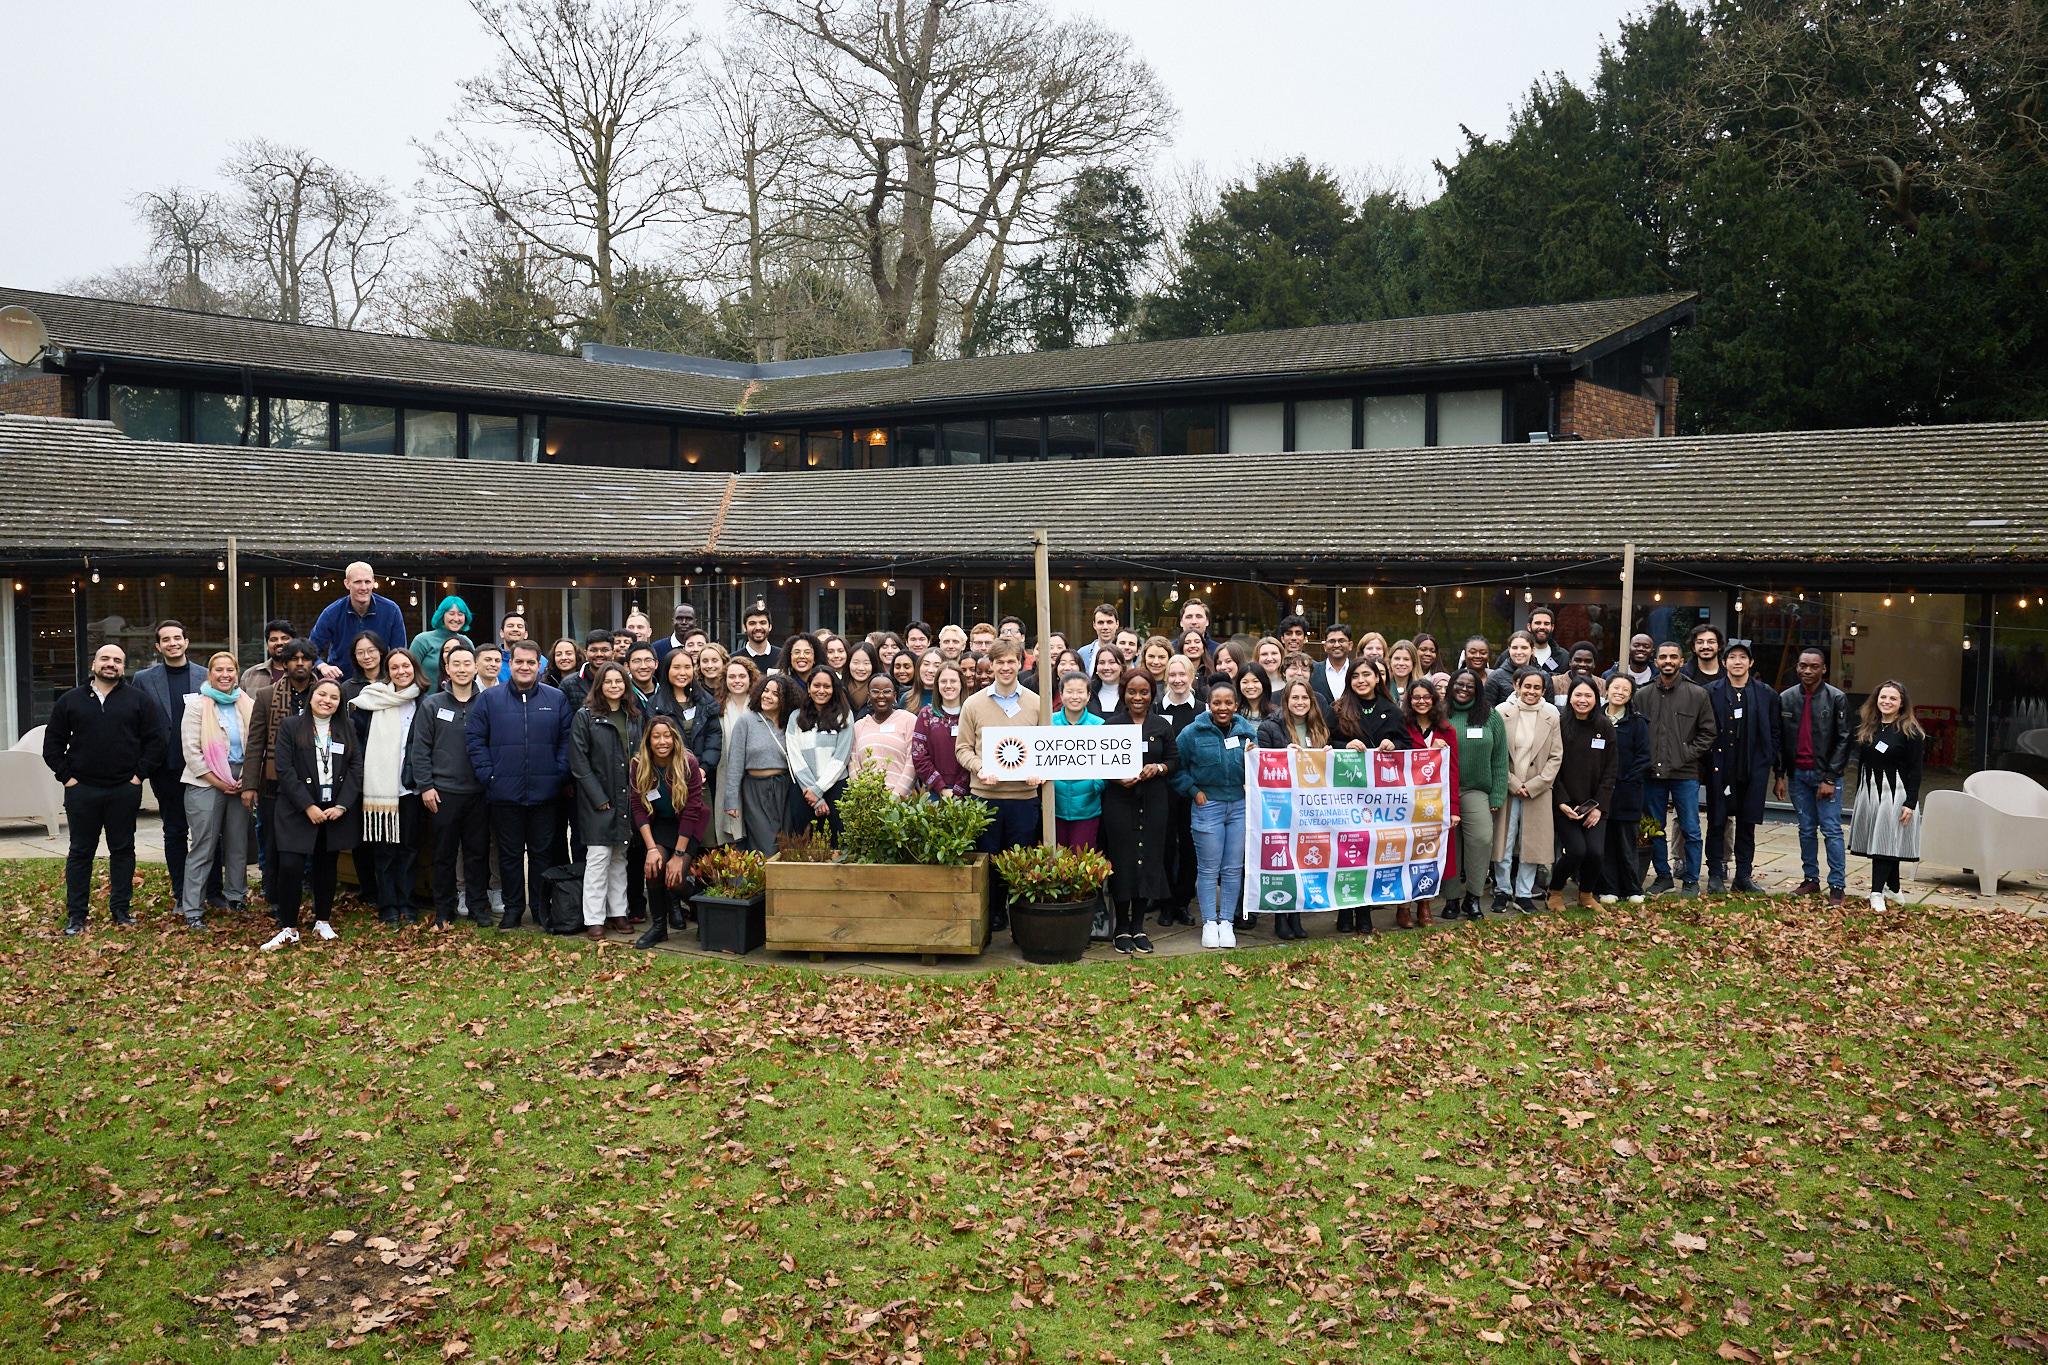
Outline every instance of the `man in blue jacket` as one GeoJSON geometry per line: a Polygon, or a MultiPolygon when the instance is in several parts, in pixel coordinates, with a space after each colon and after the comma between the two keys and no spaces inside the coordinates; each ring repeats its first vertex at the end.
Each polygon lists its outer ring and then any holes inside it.
{"type": "Polygon", "coordinates": [[[410,638],[400,606],[375,591],[376,580],[371,564],[359,561],[349,564],[343,572],[347,594],[324,608],[317,619],[309,638],[321,651],[322,677],[345,677],[354,666],[350,651],[356,637],[365,632],[375,632],[390,652],[407,648],[410,638]]]}
{"type": "Polygon", "coordinates": [[[572,710],[559,690],[540,681],[541,655],[539,644],[525,639],[512,645],[508,656],[509,683],[480,693],[468,712],[466,743],[472,769],[483,788],[497,845],[504,909],[498,929],[518,928],[530,898],[537,908],[545,894],[544,872],[554,833],[557,804],[568,776],[567,745],[572,710]]]}
{"type": "Polygon", "coordinates": [[[1707,759],[1707,829],[1705,847],[1710,895],[1731,889],[1739,893],[1761,894],[1753,876],[1756,829],[1763,816],[1769,781],[1778,759],[1778,713],[1775,690],[1753,677],[1750,643],[1733,639],[1723,650],[1721,675],[1706,687],[1715,718],[1715,740],[1707,759]],[[1727,882],[1728,823],[1734,823],[1734,878],[1727,882]]]}

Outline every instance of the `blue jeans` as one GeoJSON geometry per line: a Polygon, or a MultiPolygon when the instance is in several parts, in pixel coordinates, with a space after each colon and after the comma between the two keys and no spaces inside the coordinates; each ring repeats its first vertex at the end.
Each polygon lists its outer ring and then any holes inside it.
{"type": "Polygon", "coordinates": [[[1825,840],[1828,869],[1827,886],[1830,891],[1844,891],[1846,884],[1846,865],[1841,818],[1842,791],[1838,780],[1833,794],[1824,800],[1817,794],[1822,777],[1815,770],[1799,770],[1794,772],[1788,786],[1797,819],[1804,880],[1819,883],[1818,840],[1825,840]]]}
{"type": "Polygon", "coordinates": [[[1507,856],[1494,862],[1495,880],[1500,894],[1523,900],[1531,899],[1535,895],[1536,880],[1540,865],[1526,860],[1516,866],[1524,812],[1529,798],[1509,795],[1505,812],[1503,846],[1507,856]]]}
{"type": "Polygon", "coordinates": [[[1237,916],[1242,900],[1246,800],[1224,801],[1211,799],[1191,807],[1191,829],[1197,858],[1196,897],[1202,922],[1229,922],[1237,916]]]}
{"type": "MultiPolygon", "coordinates": [[[[1677,881],[1688,886],[1699,881],[1702,851],[1700,785],[1697,779],[1652,779],[1645,781],[1646,811],[1667,830],[1666,808],[1676,806],[1678,828],[1683,842],[1683,859],[1677,881]]],[[[1672,871],[1665,834],[1661,833],[1651,840],[1652,861],[1659,878],[1671,878],[1672,871]]]]}

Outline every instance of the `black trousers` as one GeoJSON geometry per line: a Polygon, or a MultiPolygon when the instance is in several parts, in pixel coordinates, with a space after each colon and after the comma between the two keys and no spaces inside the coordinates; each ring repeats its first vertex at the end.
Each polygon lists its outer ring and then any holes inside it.
{"type": "Polygon", "coordinates": [[[1548,888],[1561,893],[1568,881],[1576,878],[1581,892],[1596,892],[1600,884],[1601,856],[1605,842],[1603,831],[1608,823],[1604,815],[1600,824],[1589,830],[1582,824],[1558,815],[1554,819],[1561,849],[1551,868],[1548,888]]]}
{"type": "Polygon", "coordinates": [[[274,784],[268,787],[260,787],[256,813],[257,822],[255,832],[259,866],[263,874],[265,899],[275,906],[276,899],[270,879],[278,872],[278,853],[275,842],[277,793],[274,784]]]}
{"type": "Polygon", "coordinates": [[[365,841],[358,846],[356,861],[367,868],[368,880],[362,889],[373,897],[380,915],[387,916],[412,911],[422,809],[418,795],[402,795],[400,799],[400,839],[394,843],[365,841]]]}
{"type": "MultiPolygon", "coordinates": [[[[66,865],[66,906],[68,919],[83,922],[89,907],[94,862],[102,835],[107,842],[110,870],[110,913],[126,917],[130,908],[135,865],[135,831],[141,799],[141,785],[131,782],[104,784],[81,780],[64,788],[64,807],[70,836],[66,865]]],[[[178,803],[182,828],[182,797],[178,803]]]]}
{"type": "Polygon", "coordinates": [[[1637,843],[1640,817],[1618,817],[1605,814],[1596,831],[1605,833],[1598,878],[1601,892],[1623,898],[1641,894],[1642,890],[1639,851],[1637,843]]]}
{"type": "Polygon", "coordinates": [[[1873,856],[1871,860],[1872,866],[1872,889],[1874,893],[1897,892],[1901,890],[1901,860],[1897,858],[1878,856],[1873,856]]]}
{"type": "Polygon", "coordinates": [[[1706,868],[1710,878],[1723,877],[1727,869],[1729,846],[1729,824],[1733,824],[1734,876],[1736,880],[1750,880],[1753,872],[1757,821],[1745,819],[1739,812],[1742,806],[1749,803],[1741,786],[1731,795],[1723,795],[1720,782],[1708,783],[1706,814],[1705,851],[1706,868]]]}
{"type": "Polygon", "coordinates": [[[274,862],[276,885],[272,901],[275,920],[279,927],[297,928],[303,891],[311,886],[314,921],[326,921],[330,919],[336,892],[338,852],[327,847],[327,829],[316,826],[314,850],[310,853],[295,853],[278,849],[274,862]]]}
{"type": "Polygon", "coordinates": [[[502,895],[507,921],[517,924],[529,906],[543,905],[548,892],[543,875],[555,851],[555,839],[560,826],[556,802],[533,805],[493,802],[488,807],[492,832],[497,842],[502,895]]]}
{"type": "Polygon", "coordinates": [[[490,828],[487,807],[482,793],[439,793],[439,811],[427,813],[433,840],[431,868],[436,917],[446,922],[455,919],[458,902],[457,868],[459,859],[464,881],[473,899],[472,914],[481,922],[488,904],[490,828]]]}
{"type": "Polygon", "coordinates": [[[188,854],[189,832],[184,800],[185,787],[182,781],[182,764],[152,773],[149,782],[160,812],[165,858],[172,890],[172,904],[183,904],[184,877],[188,854]]]}
{"type": "Polygon", "coordinates": [[[1192,833],[1192,801],[1175,793],[1170,798],[1170,841],[1167,858],[1172,888],[1171,907],[1177,914],[1184,912],[1195,896],[1197,858],[1192,833]]]}

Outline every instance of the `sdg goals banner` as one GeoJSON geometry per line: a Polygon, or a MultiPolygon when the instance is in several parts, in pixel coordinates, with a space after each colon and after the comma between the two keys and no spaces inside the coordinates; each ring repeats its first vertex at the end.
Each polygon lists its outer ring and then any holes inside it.
{"type": "Polygon", "coordinates": [[[1247,762],[1255,776],[1248,792],[1245,887],[1246,910],[1258,913],[1309,913],[1417,900],[1437,895],[1448,851],[1449,779],[1447,755],[1441,750],[1358,751],[1288,748],[1251,750],[1247,762]]]}

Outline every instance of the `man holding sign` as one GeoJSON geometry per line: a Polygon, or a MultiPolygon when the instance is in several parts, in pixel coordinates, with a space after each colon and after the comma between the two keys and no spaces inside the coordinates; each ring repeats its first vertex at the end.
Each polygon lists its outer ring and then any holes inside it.
{"type": "MultiPolygon", "coordinates": [[[[988,650],[995,681],[964,702],[956,738],[956,753],[961,769],[971,775],[970,794],[990,805],[995,817],[981,835],[979,849],[992,855],[1010,847],[1038,843],[1040,830],[1039,778],[1007,779],[999,774],[992,749],[984,751],[983,732],[986,727],[1037,726],[1044,720],[1039,697],[1020,685],[1023,648],[1014,641],[998,639],[988,650]]],[[[1008,928],[1007,890],[998,887],[990,925],[992,933],[1008,928]]]]}

